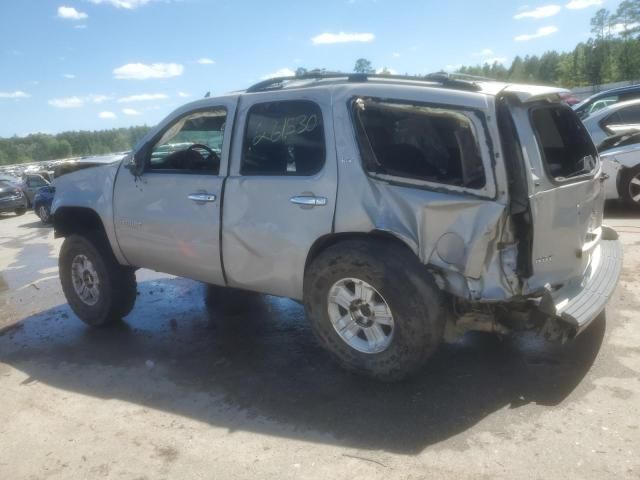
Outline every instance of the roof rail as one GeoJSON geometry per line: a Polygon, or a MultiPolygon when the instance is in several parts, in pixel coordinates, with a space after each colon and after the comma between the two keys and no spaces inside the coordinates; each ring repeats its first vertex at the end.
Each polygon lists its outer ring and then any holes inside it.
{"type": "Polygon", "coordinates": [[[333,72],[311,72],[296,76],[285,76],[272,78],[256,83],[245,90],[246,93],[252,93],[271,90],[283,89],[287,82],[302,80],[314,80],[337,79],[343,78],[350,82],[365,82],[371,79],[377,79],[400,80],[427,83],[428,85],[439,84],[443,87],[462,90],[475,91],[481,90],[476,81],[491,81],[488,79],[460,74],[451,74],[444,72],[435,73],[424,76],[393,75],[379,74],[355,73],[333,72]]]}

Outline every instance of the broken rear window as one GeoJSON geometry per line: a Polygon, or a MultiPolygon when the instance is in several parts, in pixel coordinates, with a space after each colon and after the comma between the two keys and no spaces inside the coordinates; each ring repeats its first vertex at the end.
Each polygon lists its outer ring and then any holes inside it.
{"type": "Polygon", "coordinates": [[[557,180],[566,180],[570,178],[592,173],[597,165],[597,154],[595,148],[587,131],[577,116],[568,106],[546,106],[534,108],[531,113],[531,120],[540,147],[547,172],[551,177],[557,180]]]}
{"type": "Polygon", "coordinates": [[[354,103],[354,113],[359,146],[365,167],[369,173],[410,179],[474,189],[479,189],[485,186],[485,173],[473,123],[463,111],[430,106],[422,104],[359,98],[354,103]]]}

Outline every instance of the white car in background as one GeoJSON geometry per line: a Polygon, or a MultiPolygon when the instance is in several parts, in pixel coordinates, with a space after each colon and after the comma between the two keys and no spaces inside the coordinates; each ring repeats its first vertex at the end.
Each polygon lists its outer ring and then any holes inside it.
{"type": "Polygon", "coordinates": [[[614,199],[621,199],[629,206],[640,209],[640,132],[612,137],[599,146],[599,151],[603,172],[608,177],[605,181],[605,195],[607,200],[614,199]]]}
{"type": "Polygon", "coordinates": [[[601,109],[586,117],[583,122],[593,140],[594,144],[599,145],[609,137],[635,131],[640,131],[640,99],[617,103],[601,109]]]}

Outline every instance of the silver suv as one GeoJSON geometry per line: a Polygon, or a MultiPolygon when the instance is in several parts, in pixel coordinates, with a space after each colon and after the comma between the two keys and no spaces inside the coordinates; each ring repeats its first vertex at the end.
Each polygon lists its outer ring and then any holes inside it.
{"type": "Polygon", "coordinates": [[[89,325],[102,326],[129,314],[136,298],[135,269],[142,267],[199,280],[227,294],[232,289],[265,293],[303,301],[317,339],[345,368],[385,380],[400,379],[420,369],[442,341],[475,329],[503,334],[534,329],[550,340],[566,341],[583,331],[605,306],[618,281],[623,256],[616,232],[602,225],[603,193],[601,168],[595,147],[575,113],[560,100],[561,89],[462,80],[438,75],[426,79],[330,74],[267,80],[242,92],[196,101],[176,110],[150,133],[133,152],[114,164],[78,171],[59,179],[52,211],[56,235],[66,237],[59,256],[60,277],[66,298],[76,314],[89,325]]]}

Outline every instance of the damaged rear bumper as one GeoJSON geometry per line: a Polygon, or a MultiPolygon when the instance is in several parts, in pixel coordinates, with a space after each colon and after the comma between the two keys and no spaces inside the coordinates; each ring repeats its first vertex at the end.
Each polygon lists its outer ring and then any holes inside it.
{"type": "Polygon", "coordinates": [[[586,329],[593,320],[603,311],[618,283],[622,268],[623,256],[623,249],[617,234],[613,229],[603,226],[603,233],[598,246],[593,250],[591,265],[585,274],[580,283],[564,287],[552,292],[548,291],[543,298],[539,307],[542,312],[555,320],[560,320],[563,325],[569,328],[568,337],[576,336],[586,329]]]}

